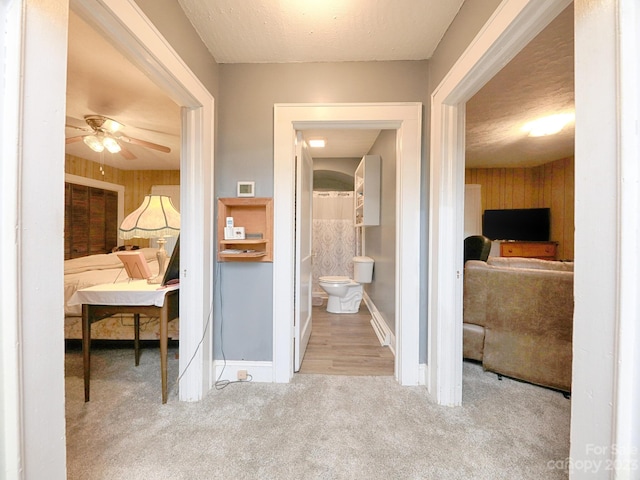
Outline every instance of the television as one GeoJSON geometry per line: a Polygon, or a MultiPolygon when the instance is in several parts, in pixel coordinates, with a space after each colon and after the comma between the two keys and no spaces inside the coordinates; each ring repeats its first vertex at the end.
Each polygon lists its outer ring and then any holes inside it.
{"type": "Polygon", "coordinates": [[[483,235],[493,240],[539,241],[550,241],[550,208],[529,208],[527,209],[507,209],[485,210],[483,217],[482,225],[483,235]]]}

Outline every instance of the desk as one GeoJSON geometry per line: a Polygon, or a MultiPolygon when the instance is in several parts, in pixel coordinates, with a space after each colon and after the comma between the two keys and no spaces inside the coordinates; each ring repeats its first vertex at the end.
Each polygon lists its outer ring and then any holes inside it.
{"type": "Polygon", "coordinates": [[[91,324],[95,322],[116,314],[125,313],[134,313],[134,335],[135,365],[139,365],[139,315],[154,316],[159,317],[162,394],[162,404],[167,402],[167,364],[168,322],[179,316],[179,286],[161,288],[157,285],[147,284],[146,279],[124,283],[115,283],[98,285],[79,290],[68,301],[69,305],[82,304],[82,334],[84,378],[85,402],[89,401],[90,391],[90,368],[91,324]]]}

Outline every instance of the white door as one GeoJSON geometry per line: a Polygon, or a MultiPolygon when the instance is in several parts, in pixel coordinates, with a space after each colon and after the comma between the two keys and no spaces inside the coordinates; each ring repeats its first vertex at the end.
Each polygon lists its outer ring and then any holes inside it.
{"type": "Polygon", "coordinates": [[[312,296],[312,211],[313,179],[313,161],[300,132],[298,132],[296,147],[296,260],[295,290],[294,369],[297,373],[300,369],[312,329],[312,312],[311,308],[312,296]]]}

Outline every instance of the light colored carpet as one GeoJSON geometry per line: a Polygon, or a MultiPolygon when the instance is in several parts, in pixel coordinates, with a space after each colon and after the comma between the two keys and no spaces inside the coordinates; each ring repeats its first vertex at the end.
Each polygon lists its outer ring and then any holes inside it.
{"type": "Polygon", "coordinates": [[[296,375],[291,384],[234,383],[224,389],[211,391],[201,403],[178,402],[175,384],[177,373],[176,349],[170,350],[169,375],[170,396],[167,405],[161,405],[158,349],[144,349],[139,367],[134,367],[132,349],[93,349],[91,402],[83,402],[82,357],[80,350],[69,351],[66,356],[67,465],[69,479],[360,479],[568,479],[568,472],[557,465],[569,456],[570,402],[560,393],[505,378],[502,382],[476,364],[464,363],[463,407],[453,408],[434,405],[427,397],[425,387],[401,387],[390,377],[367,377],[296,375]]]}

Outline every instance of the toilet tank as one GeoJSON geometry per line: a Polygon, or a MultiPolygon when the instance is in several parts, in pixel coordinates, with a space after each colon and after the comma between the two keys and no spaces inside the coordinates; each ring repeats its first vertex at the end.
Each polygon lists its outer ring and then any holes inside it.
{"type": "Polygon", "coordinates": [[[374,263],[374,261],[372,258],[364,256],[353,257],[354,267],[354,276],[353,281],[360,283],[371,283],[374,263]]]}

